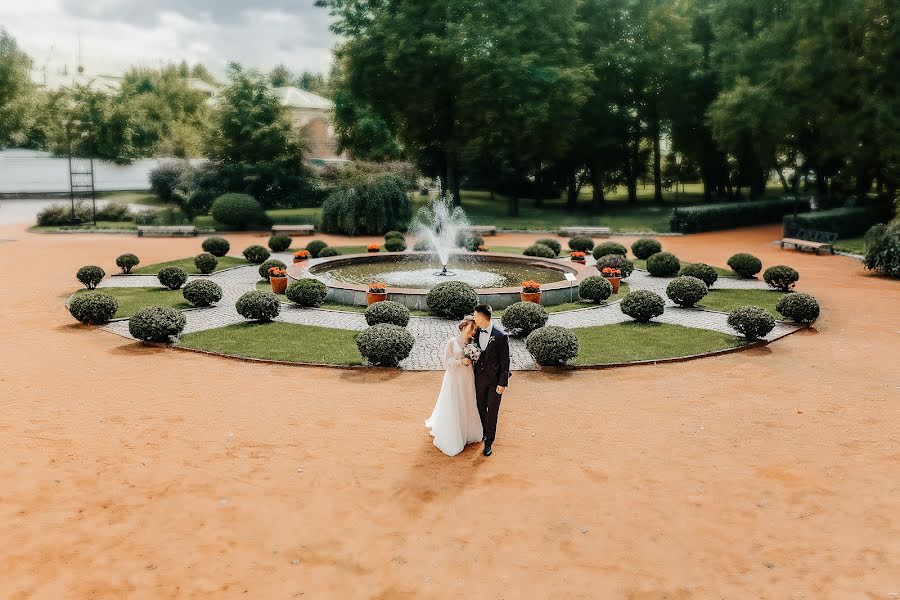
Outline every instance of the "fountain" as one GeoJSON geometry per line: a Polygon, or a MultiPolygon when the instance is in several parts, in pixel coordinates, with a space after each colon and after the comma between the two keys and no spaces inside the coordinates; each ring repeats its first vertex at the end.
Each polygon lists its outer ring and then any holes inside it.
{"type": "Polygon", "coordinates": [[[440,261],[441,271],[434,273],[435,276],[445,277],[457,275],[453,271],[449,271],[447,267],[449,263],[451,253],[459,248],[458,243],[460,234],[467,230],[469,222],[462,208],[454,205],[453,197],[445,195],[442,190],[440,177],[437,177],[438,195],[427,204],[419,210],[409,230],[417,236],[419,240],[425,241],[430,249],[434,251],[440,261]]]}

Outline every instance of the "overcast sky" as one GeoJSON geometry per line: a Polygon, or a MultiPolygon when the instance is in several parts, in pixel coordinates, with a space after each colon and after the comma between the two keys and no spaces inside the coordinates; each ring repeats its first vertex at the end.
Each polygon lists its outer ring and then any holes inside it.
{"type": "Polygon", "coordinates": [[[94,74],[119,73],[132,64],[157,66],[161,63],[186,60],[190,63],[203,62],[214,74],[221,75],[227,62],[235,60],[265,71],[282,62],[297,71],[327,72],[330,65],[330,50],[337,39],[328,29],[327,9],[313,7],[314,0],[0,0],[0,26],[6,28],[33,59],[36,69],[48,62],[54,69],[62,65],[77,66],[78,38],[80,32],[83,62],[87,71],[94,74]]]}

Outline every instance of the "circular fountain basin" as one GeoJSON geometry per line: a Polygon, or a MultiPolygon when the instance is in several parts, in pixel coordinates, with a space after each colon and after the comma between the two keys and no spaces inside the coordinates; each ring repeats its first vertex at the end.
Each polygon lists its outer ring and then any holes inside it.
{"type": "Polygon", "coordinates": [[[543,289],[541,304],[550,305],[568,302],[577,297],[577,285],[584,277],[597,274],[597,269],[555,259],[543,259],[510,254],[461,252],[453,254],[447,267],[450,275],[441,275],[442,266],[436,256],[427,252],[405,252],[401,253],[374,253],[329,257],[291,265],[288,269],[288,276],[295,279],[310,277],[318,279],[328,286],[327,302],[365,306],[368,283],[386,283],[388,298],[415,310],[427,310],[426,295],[433,286],[449,281],[462,281],[474,286],[481,300],[496,309],[502,309],[520,300],[521,282],[527,280],[538,281],[543,289]],[[575,281],[566,280],[566,274],[574,275],[575,281]]]}

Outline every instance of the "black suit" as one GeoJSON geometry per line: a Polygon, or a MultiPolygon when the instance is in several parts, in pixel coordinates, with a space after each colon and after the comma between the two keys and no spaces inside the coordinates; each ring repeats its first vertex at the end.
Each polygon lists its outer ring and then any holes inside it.
{"type": "MultiPolygon", "coordinates": [[[[499,410],[503,396],[495,391],[498,386],[507,387],[510,375],[510,364],[509,343],[507,335],[494,326],[490,335],[490,341],[482,352],[478,361],[474,364],[476,395],[477,404],[486,440],[486,445],[490,446],[495,439],[499,410]]],[[[476,333],[475,342],[480,344],[481,329],[476,333]]]]}

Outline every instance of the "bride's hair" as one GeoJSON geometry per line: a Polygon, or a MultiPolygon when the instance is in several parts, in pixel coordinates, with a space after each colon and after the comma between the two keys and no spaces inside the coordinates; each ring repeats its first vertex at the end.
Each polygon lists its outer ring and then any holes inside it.
{"type": "Polygon", "coordinates": [[[461,331],[467,326],[470,324],[475,324],[474,317],[470,316],[467,316],[460,322],[458,326],[458,330],[461,331]]]}

